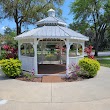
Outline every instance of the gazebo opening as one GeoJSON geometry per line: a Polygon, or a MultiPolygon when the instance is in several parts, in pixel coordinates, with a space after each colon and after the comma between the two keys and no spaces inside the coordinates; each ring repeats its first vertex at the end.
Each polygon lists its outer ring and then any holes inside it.
{"type": "Polygon", "coordinates": [[[41,41],[40,39],[37,47],[37,53],[38,69],[38,74],[48,74],[46,73],[51,74],[66,74],[66,51],[65,42],[63,40],[57,39],[42,39],[41,41]]]}

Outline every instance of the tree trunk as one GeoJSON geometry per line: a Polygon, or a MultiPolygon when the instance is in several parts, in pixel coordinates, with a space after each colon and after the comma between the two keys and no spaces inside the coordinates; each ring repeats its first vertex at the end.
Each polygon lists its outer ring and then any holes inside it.
{"type": "Polygon", "coordinates": [[[95,52],[94,56],[98,56],[98,52],[99,44],[99,33],[98,35],[97,31],[94,32],[96,32],[95,41],[95,52]]]}
{"type": "Polygon", "coordinates": [[[96,49],[95,52],[94,56],[98,56],[98,51],[96,49]]]}
{"type": "Polygon", "coordinates": [[[17,35],[21,34],[21,26],[18,25],[18,23],[16,23],[17,35]]]}
{"type": "Polygon", "coordinates": [[[98,44],[96,42],[95,48],[95,52],[94,56],[98,56],[98,44]]]}

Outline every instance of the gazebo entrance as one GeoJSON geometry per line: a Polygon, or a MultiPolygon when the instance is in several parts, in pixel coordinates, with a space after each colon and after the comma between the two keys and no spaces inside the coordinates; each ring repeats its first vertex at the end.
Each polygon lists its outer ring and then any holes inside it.
{"type": "Polygon", "coordinates": [[[66,49],[65,42],[63,40],[57,39],[41,39],[43,40],[39,40],[37,47],[37,54],[38,70],[38,74],[66,74],[66,49]]]}

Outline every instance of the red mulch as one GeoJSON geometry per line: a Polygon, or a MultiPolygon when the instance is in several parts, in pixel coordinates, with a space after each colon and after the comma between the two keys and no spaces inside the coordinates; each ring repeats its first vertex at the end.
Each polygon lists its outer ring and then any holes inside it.
{"type": "Polygon", "coordinates": [[[40,78],[36,77],[30,80],[24,77],[24,76],[16,78],[18,80],[30,82],[36,82],[49,83],[62,82],[70,82],[77,81],[81,81],[85,79],[86,79],[88,78],[79,77],[78,79],[64,78],[59,77],[61,76],[56,76],[50,75],[52,76],[48,76],[38,77],[40,78]]]}
{"type": "MultiPolygon", "coordinates": [[[[16,78],[16,79],[29,82],[46,82],[44,83],[49,82],[53,82],[51,83],[60,82],[67,82],[80,81],[88,78],[82,77],[78,77],[77,79],[73,79],[69,78],[70,79],[66,78],[61,78],[60,76],[48,75],[50,76],[36,77],[32,79],[30,79],[30,80],[23,76],[16,78]]],[[[65,74],[66,73],[66,69],[65,65],[51,64],[41,64],[39,65],[38,66],[38,73],[41,74],[65,74]]]]}

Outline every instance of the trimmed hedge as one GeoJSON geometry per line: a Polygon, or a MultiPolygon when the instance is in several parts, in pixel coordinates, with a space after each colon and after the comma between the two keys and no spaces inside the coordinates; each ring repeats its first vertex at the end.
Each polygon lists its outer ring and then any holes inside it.
{"type": "Polygon", "coordinates": [[[84,70],[88,72],[88,75],[89,77],[93,77],[97,75],[97,72],[100,68],[100,63],[96,60],[88,58],[84,58],[79,61],[79,66],[84,69],[84,70]]]}
{"type": "Polygon", "coordinates": [[[20,75],[21,73],[21,61],[17,60],[19,59],[14,59],[12,58],[10,59],[4,59],[0,61],[0,65],[2,70],[6,76],[14,78],[20,75]]]}

